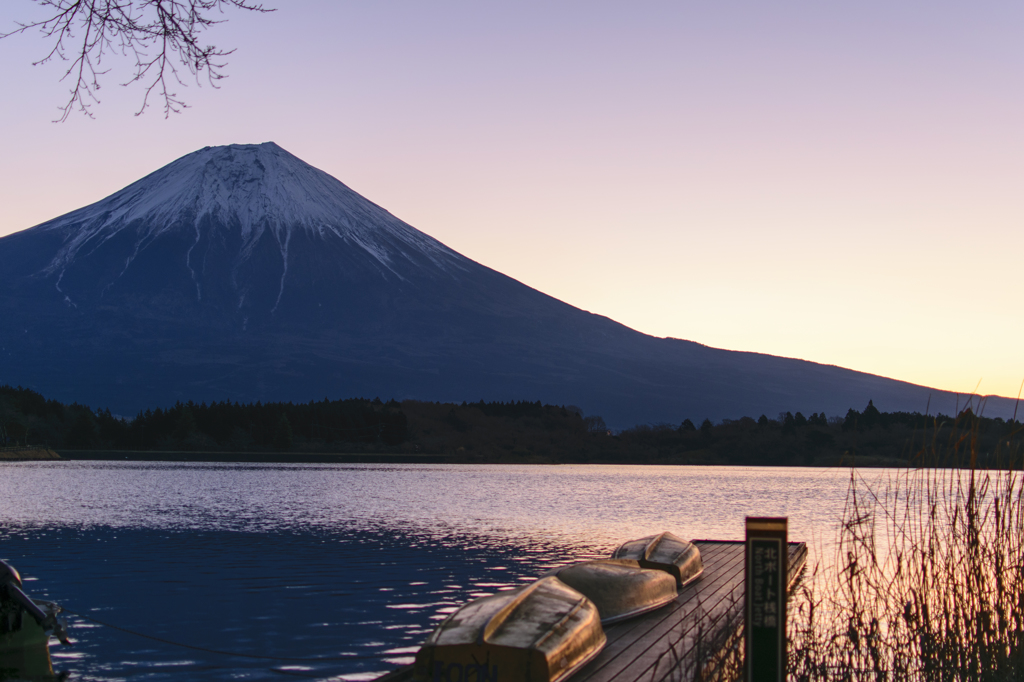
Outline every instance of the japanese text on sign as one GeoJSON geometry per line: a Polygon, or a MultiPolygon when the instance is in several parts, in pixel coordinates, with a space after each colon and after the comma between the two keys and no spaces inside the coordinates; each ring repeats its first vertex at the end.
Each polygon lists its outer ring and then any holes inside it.
{"type": "Polygon", "coordinates": [[[752,562],[751,627],[776,628],[779,624],[779,598],[781,588],[779,570],[779,542],[774,540],[752,540],[752,562]]]}

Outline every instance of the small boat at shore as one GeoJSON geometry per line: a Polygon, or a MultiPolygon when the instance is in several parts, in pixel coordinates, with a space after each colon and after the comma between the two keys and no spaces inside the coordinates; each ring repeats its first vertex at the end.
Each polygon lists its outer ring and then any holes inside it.
{"type": "Polygon", "coordinates": [[[697,579],[704,572],[699,550],[693,543],[684,540],[667,531],[659,534],[645,537],[624,543],[613,552],[612,557],[616,559],[629,559],[637,561],[641,567],[664,571],[672,575],[680,588],[685,586],[697,579]]]}
{"type": "Polygon", "coordinates": [[[559,682],[583,666],[598,654],[606,643],[598,609],[588,598],[553,576],[544,577],[525,587],[477,599],[461,607],[442,622],[428,638],[416,656],[413,676],[423,682],[559,682]]]}
{"type": "Polygon", "coordinates": [[[675,600],[678,594],[675,577],[664,571],[642,568],[638,561],[627,559],[603,559],[573,564],[550,571],[547,575],[552,575],[584,595],[594,603],[600,615],[602,625],[612,624],[662,607],[675,600]]]}
{"type": "Polygon", "coordinates": [[[51,635],[57,637],[63,644],[70,644],[63,624],[58,618],[61,608],[53,602],[30,599],[22,589],[22,581],[18,571],[0,559],[0,679],[7,679],[6,675],[19,679],[42,680],[58,679],[54,674],[48,648],[51,635]]]}

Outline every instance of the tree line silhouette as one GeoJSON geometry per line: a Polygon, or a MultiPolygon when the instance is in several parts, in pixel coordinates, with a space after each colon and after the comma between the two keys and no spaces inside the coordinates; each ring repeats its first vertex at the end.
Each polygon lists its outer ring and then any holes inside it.
{"type": "Polygon", "coordinates": [[[928,445],[970,438],[982,466],[1000,467],[1015,463],[1024,435],[1020,421],[979,416],[969,407],[954,416],[879,411],[870,400],[864,410],[849,409],[845,416],[795,412],[719,421],[683,419],[679,424],[642,424],[612,434],[600,416],[585,416],[579,407],[547,405],[537,401],[439,403],[408,400],[350,399],[301,403],[177,403],[171,408],[142,411],[131,420],[75,403],[68,406],[21,387],[0,386],[0,445],[44,445],[56,450],[322,453],[372,453],[437,456],[448,462],[560,462],[823,466],[854,464],[862,466],[955,466],[959,463],[927,460],[928,445]]]}
{"type": "Polygon", "coordinates": [[[955,416],[940,414],[929,415],[913,412],[880,412],[870,400],[862,411],[850,408],[845,416],[828,416],[823,412],[805,416],[800,412],[784,412],[775,417],[726,419],[716,424],[705,418],[698,427],[688,418],[677,427],[669,424],[639,425],[614,436],[635,451],[645,451],[647,460],[667,463],[824,466],[847,465],[874,466],[963,466],[971,463],[938,458],[935,453],[959,452],[962,440],[969,439],[977,446],[977,466],[998,468],[1020,466],[1024,432],[1020,421],[978,416],[969,405],[955,416]]]}
{"type": "Polygon", "coordinates": [[[397,445],[408,439],[407,420],[398,402],[364,399],[326,400],[304,404],[259,402],[244,404],[226,401],[209,403],[179,402],[167,409],[144,410],[130,420],[112,415],[109,409],[97,410],[78,404],[65,405],[27,389],[0,385],[0,424],[6,433],[7,443],[0,432],[0,445],[33,444],[72,449],[151,450],[291,450],[297,441],[314,442],[326,445],[370,444],[397,445]]]}

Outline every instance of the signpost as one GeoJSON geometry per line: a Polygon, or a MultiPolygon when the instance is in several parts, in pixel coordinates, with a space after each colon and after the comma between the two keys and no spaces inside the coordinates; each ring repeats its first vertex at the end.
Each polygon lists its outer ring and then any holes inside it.
{"type": "Polygon", "coordinates": [[[749,682],[783,682],[786,671],[786,606],[788,587],[788,531],[786,518],[760,517],[746,517],[745,569],[745,679],[749,682]]]}

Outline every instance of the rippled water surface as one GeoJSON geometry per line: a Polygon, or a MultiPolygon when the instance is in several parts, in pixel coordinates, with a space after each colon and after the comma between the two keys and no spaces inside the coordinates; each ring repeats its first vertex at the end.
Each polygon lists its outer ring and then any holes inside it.
{"type": "Polygon", "coordinates": [[[0,463],[0,557],[19,568],[31,595],[56,601],[75,614],[69,617],[74,647],[52,646],[53,665],[78,680],[258,680],[294,676],[325,680],[367,680],[406,662],[435,623],[467,600],[520,584],[562,562],[605,555],[624,540],[667,530],[686,538],[741,539],[745,515],[789,516],[791,537],[825,551],[845,500],[849,470],[709,467],[429,465],[286,465],[76,462],[0,463]]]}

